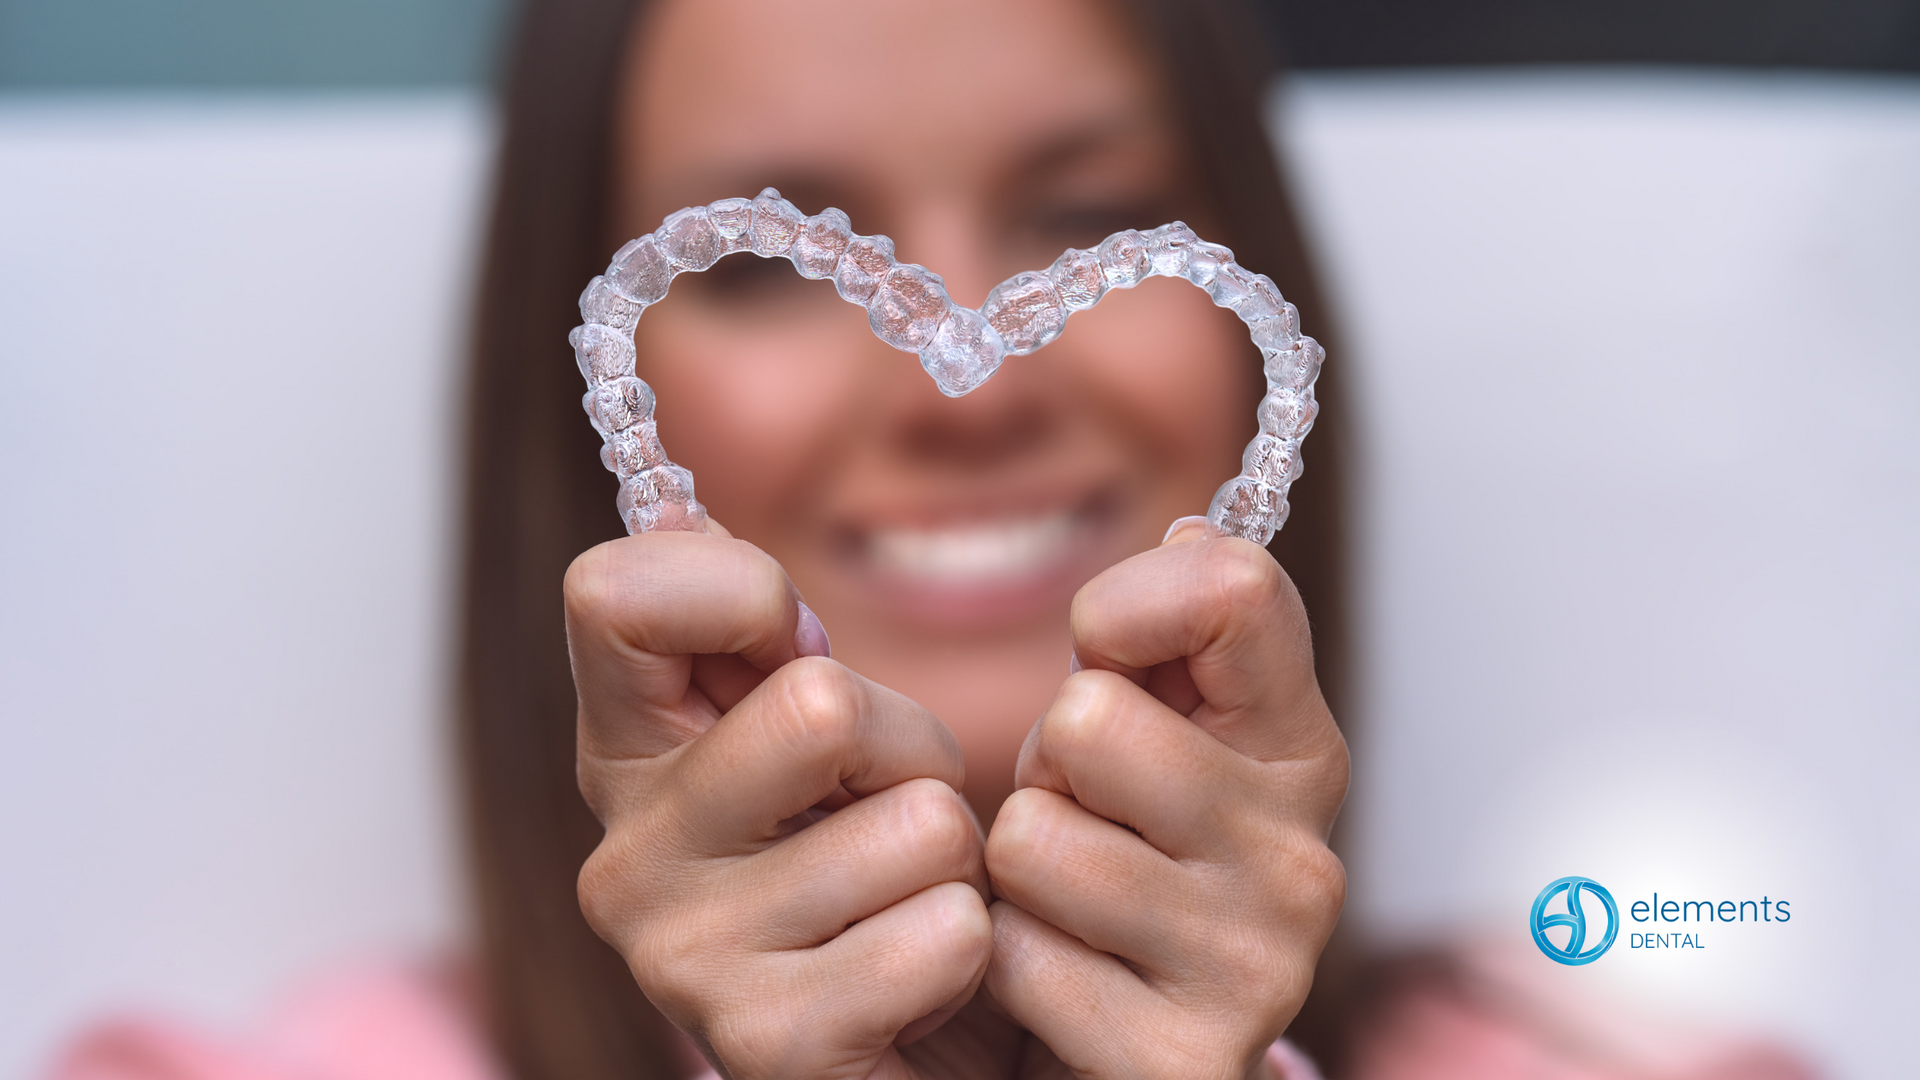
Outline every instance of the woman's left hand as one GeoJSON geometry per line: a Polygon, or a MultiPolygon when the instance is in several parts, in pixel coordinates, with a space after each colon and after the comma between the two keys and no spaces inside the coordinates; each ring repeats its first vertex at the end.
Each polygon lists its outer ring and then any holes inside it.
{"type": "Polygon", "coordinates": [[[1348,751],[1316,684],[1306,617],[1291,581],[1264,550],[1242,539],[1183,540],[1199,532],[1191,526],[1172,541],[1110,569],[1081,589],[1072,609],[1075,654],[1085,669],[1069,678],[1022,748],[1014,793],[994,821],[985,854],[993,889],[994,950],[985,983],[994,1003],[1045,1045],[1029,1053],[1029,1076],[1212,1078],[1260,1077],[1266,1049],[1300,1008],[1344,897],[1344,869],[1324,843],[1347,785],[1348,751]]]}

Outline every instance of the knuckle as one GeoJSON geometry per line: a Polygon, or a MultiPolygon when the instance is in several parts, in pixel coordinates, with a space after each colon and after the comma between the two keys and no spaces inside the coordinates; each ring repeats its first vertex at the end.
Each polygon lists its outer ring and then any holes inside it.
{"type": "Polygon", "coordinates": [[[901,785],[901,811],[908,834],[916,845],[938,857],[943,865],[961,869],[972,860],[979,847],[978,833],[972,817],[961,797],[945,783],[930,779],[915,779],[901,785]]]}
{"type": "Polygon", "coordinates": [[[1044,828],[1043,818],[1046,794],[1038,789],[1026,788],[1016,791],[1005,800],[996,818],[985,848],[986,865],[990,876],[997,880],[1019,875],[1040,859],[1044,828]]]}
{"type": "Polygon", "coordinates": [[[563,597],[566,612],[577,619],[590,619],[608,606],[614,579],[612,541],[594,546],[576,557],[569,566],[563,578],[563,597]]]}
{"type": "Polygon", "coordinates": [[[962,942],[977,961],[984,964],[991,955],[994,939],[994,926],[985,901],[972,887],[962,884],[957,893],[958,901],[954,906],[957,916],[954,920],[956,938],[962,942]]]}
{"type": "Polygon", "coordinates": [[[1265,879],[1271,895],[1281,898],[1287,905],[1313,908],[1331,906],[1336,910],[1345,897],[1346,877],[1343,862],[1317,834],[1296,822],[1290,822],[1278,827],[1271,841],[1279,856],[1269,861],[1265,879]]]}
{"type": "Polygon", "coordinates": [[[1068,678],[1054,704],[1039,722],[1038,750],[1055,760],[1075,758],[1101,745],[1108,735],[1112,719],[1124,708],[1129,692],[1137,689],[1121,675],[1104,671],[1084,671],[1068,678]]]}
{"type": "Polygon", "coordinates": [[[991,922],[981,897],[972,887],[960,882],[945,882],[931,887],[926,894],[932,901],[928,916],[930,926],[940,944],[955,946],[968,952],[991,933],[991,922]]]}
{"type": "Polygon", "coordinates": [[[973,888],[963,883],[949,883],[940,887],[939,902],[933,914],[938,946],[948,959],[962,967],[978,970],[989,961],[994,947],[994,928],[985,903],[973,888]]]}
{"type": "Polygon", "coordinates": [[[1292,593],[1292,584],[1278,564],[1265,550],[1249,543],[1212,544],[1207,552],[1208,572],[1218,603],[1228,612],[1241,613],[1265,610],[1282,601],[1292,593]]]}
{"type": "Polygon", "coordinates": [[[1276,839],[1277,856],[1258,877],[1257,885],[1278,925],[1287,928],[1288,939],[1297,941],[1302,934],[1321,942],[1330,934],[1345,900],[1347,883],[1344,865],[1338,856],[1318,837],[1305,828],[1291,827],[1276,839]]]}
{"type": "Polygon", "coordinates": [[[685,874],[675,873],[676,828],[665,821],[658,805],[623,814],[612,822],[599,843],[583,862],[576,880],[577,901],[588,925],[600,936],[625,954],[647,946],[661,920],[669,917],[674,905],[675,882],[685,883],[685,874]]]}
{"type": "Polygon", "coordinates": [[[610,831],[584,862],[576,883],[578,902],[589,926],[602,938],[624,951],[634,938],[636,917],[640,902],[634,887],[636,876],[633,871],[635,859],[630,835],[624,830],[610,831]]]}
{"type": "Polygon", "coordinates": [[[1295,876],[1304,898],[1308,903],[1335,913],[1343,906],[1346,893],[1346,877],[1344,865],[1337,855],[1323,843],[1310,839],[1298,855],[1295,876]]]}
{"type": "Polygon", "coordinates": [[[779,680],[783,707],[777,711],[791,738],[803,744],[845,748],[854,739],[864,712],[864,694],[855,676],[841,664],[823,657],[808,657],[796,660],[780,668],[775,677],[779,680]]]}
{"type": "Polygon", "coordinates": [[[584,917],[596,934],[617,944],[611,931],[615,922],[615,913],[609,900],[617,886],[619,875],[609,863],[604,844],[593,851],[584,863],[576,883],[577,896],[584,917]]]}

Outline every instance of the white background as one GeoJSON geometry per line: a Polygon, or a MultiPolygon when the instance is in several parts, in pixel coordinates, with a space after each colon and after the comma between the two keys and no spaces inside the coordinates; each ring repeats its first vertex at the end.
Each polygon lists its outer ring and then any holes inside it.
{"type": "Polygon", "coordinates": [[[429,945],[452,935],[461,921],[441,730],[448,677],[456,350],[489,130],[467,101],[9,105],[0,117],[0,644],[0,1077],[25,1075],[72,1026],[104,1008],[148,1004],[208,1018],[238,1018],[291,977],[354,951],[429,945]]]}
{"type": "Polygon", "coordinates": [[[1796,1038],[1839,1077],[1894,1077],[1920,1072],[1910,1035],[1920,931],[1895,912],[1920,879],[1920,419],[1920,84],[1806,77],[1521,76],[1320,77],[1296,88],[1281,110],[1345,318],[1360,407],[1364,695],[1356,725],[1354,919],[1383,937],[1474,931],[1522,941],[1533,895],[1565,874],[1596,877],[1620,899],[1790,899],[1793,923],[1705,930],[1705,954],[1615,952],[1590,968],[1546,970],[1561,982],[1599,984],[1643,1010],[1731,1020],[1796,1038]]]}
{"type": "MultiPolygon", "coordinates": [[[[1342,314],[1359,470],[1364,692],[1356,717],[1354,920],[1377,936],[1524,935],[1525,909],[1545,882],[1574,872],[1600,878],[1624,903],[1651,894],[1793,900],[1789,926],[1728,930],[1699,956],[1615,954],[1550,978],[1585,979],[1628,1005],[1782,1032],[1843,1080],[1911,1075],[1920,1065],[1902,1023],[1920,1007],[1906,977],[1920,953],[1907,901],[1920,887],[1920,675],[1920,423],[1920,88],[1910,82],[1814,77],[1514,73],[1296,79],[1277,111],[1342,314]]],[[[491,127],[471,100],[417,97],[322,100],[33,101],[0,104],[0,1076],[30,1075],[74,1026],[112,1006],[154,1005],[212,1023],[240,1023],[279,987],[335,957],[457,942],[464,922],[444,761],[456,373],[491,127]]]]}

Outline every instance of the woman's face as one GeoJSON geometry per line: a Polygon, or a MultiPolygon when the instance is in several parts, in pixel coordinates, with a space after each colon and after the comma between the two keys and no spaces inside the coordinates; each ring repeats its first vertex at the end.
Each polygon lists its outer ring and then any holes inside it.
{"type": "MultiPolygon", "coordinates": [[[[961,400],[943,398],[912,356],[882,344],[828,282],[802,280],[787,262],[737,255],[680,280],[637,329],[641,374],[657,389],[661,437],[675,460],[691,468],[713,517],[779,559],[830,632],[837,660],[924,703],[955,730],[967,753],[969,797],[986,817],[1010,791],[1018,745],[1069,670],[1068,606],[1076,589],[1100,570],[1155,544],[1174,517],[1202,512],[1252,430],[1258,362],[1238,323],[1188,284],[1159,278],[1074,316],[1057,342],[1028,357],[1010,357],[991,382],[961,400]]],[[[892,236],[897,257],[940,273],[956,303],[977,307],[993,285],[1020,270],[1043,270],[1068,246],[1090,247],[1110,231],[1185,218],[1205,238],[1220,229],[1195,202],[1186,161],[1153,68],[1099,0],[827,0],[665,0],[641,22],[622,94],[615,215],[622,239],[652,230],[670,210],[775,186],[805,212],[840,206],[859,232],[892,236]]]]}

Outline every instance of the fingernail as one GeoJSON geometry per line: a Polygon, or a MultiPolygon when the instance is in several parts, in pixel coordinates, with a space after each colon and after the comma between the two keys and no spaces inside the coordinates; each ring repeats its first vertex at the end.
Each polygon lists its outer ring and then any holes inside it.
{"type": "Polygon", "coordinates": [[[794,639],[797,654],[802,657],[814,656],[831,657],[831,647],[829,638],[820,619],[804,602],[797,602],[798,618],[794,639]]]}
{"type": "Polygon", "coordinates": [[[1205,527],[1210,523],[1205,515],[1189,515],[1177,519],[1170,525],[1161,542],[1164,545],[1173,539],[1177,533],[1195,526],[1205,527]]]}
{"type": "Polygon", "coordinates": [[[1070,655],[1070,675],[1082,671],[1083,667],[1079,659],[1076,650],[1070,655]]]}

